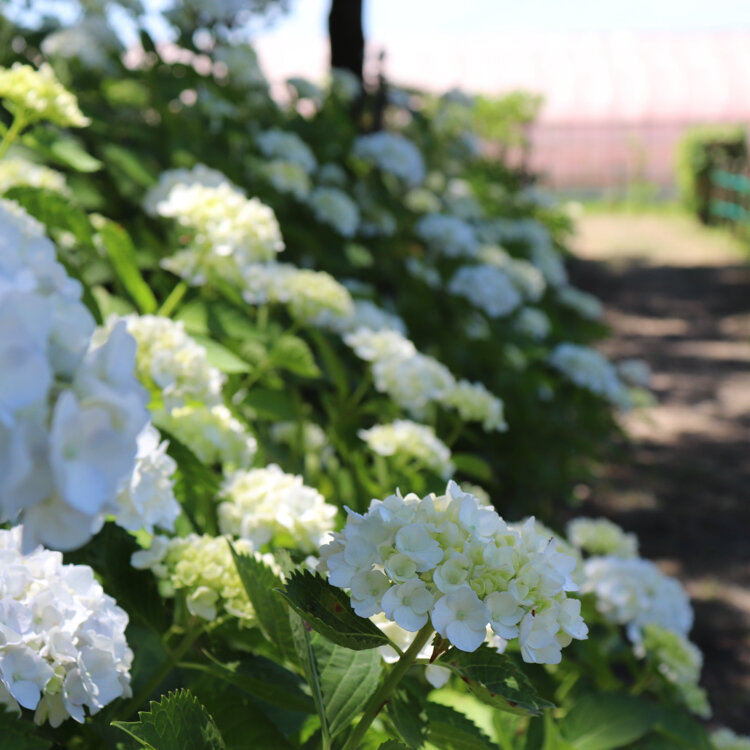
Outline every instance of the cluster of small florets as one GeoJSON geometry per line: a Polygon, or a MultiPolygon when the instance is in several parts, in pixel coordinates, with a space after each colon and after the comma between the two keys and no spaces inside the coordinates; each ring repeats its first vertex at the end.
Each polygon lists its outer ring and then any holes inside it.
{"type": "Polygon", "coordinates": [[[0,67],[0,97],[9,108],[27,124],[39,121],[46,120],[63,127],[85,127],[90,122],[79,109],[76,97],[62,86],[50,65],[44,62],[38,70],[29,65],[15,63],[10,69],[0,67]]]}
{"type": "Polygon", "coordinates": [[[224,184],[232,185],[228,178],[221,172],[199,163],[190,169],[178,169],[166,170],[160,174],[157,183],[147,190],[143,198],[142,203],[145,212],[152,216],[159,215],[159,205],[167,200],[173,188],[180,185],[185,186],[199,185],[205,187],[217,187],[224,184]]]}
{"type": "Polygon", "coordinates": [[[738,735],[728,728],[724,727],[713,732],[710,736],[711,742],[715,750],[750,750],[750,737],[738,735]]]}
{"type": "Polygon", "coordinates": [[[295,133],[278,129],[270,129],[259,134],[255,139],[259,149],[264,156],[270,159],[278,159],[300,165],[309,175],[317,168],[317,161],[309,146],[295,133]]]}
{"type": "Polygon", "coordinates": [[[507,431],[507,426],[504,417],[504,405],[503,401],[488,391],[482,383],[472,383],[466,380],[459,380],[447,389],[442,398],[442,403],[456,409],[463,420],[468,421],[481,421],[485,431],[507,431]]]}
{"type": "Polygon", "coordinates": [[[486,264],[461,266],[455,273],[448,284],[448,290],[452,293],[464,297],[489,317],[495,319],[508,315],[521,304],[521,296],[507,274],[497,266],[486,264]]]}
{"type": "Polygon", "coordinates": [[[676,694],[679,700],[693,713],[704,718],[711,717],[711,710],[705,690],[698,685],[703,664],[703,656],[699,648],[682,635],[654,624],[650,624],[643,627],[643,639],[636,649],[636,653],[654,664],[658,672],[676,694]]]}
{"type": "MultiPolygon", "coordinates": [[[[160,593],[168,599],[180,591],[184,596],[190,614],[212,622],[221,614],[227,613],[239,619],[241,625],[251,625],[254,621],[254,611],[243,586],[226,537],[191,534],[186,537],[169,538],[162,536],[153,537],[150,548],[132,554],[131,563],[136,569],[150,569],[159,581],[160,593]]],[[[249,541],[239,539],[232,543],[239,553],[253,554],[253,546],[249,541]]],[[[269,554],[264,561],[273,561],[269,554]]]]}
{"type": "Polygon", "coordinates": [[[543,311],[533,307],[524,307],[518,312],[513,323],[515,330],[519,333],[536,341],[541,341],[547,338],[551,330],[551,324],[549,318],[543,311]]]}
{"type": "Polygon", "coordinates": [[[499,246],[484,245],[479,248],[478,257],[483,263],[496,266],[507,274],[513,284],[527,302],[538,302],[544,294],[547,284],[543,274],[538,268],[528,261],[512,257],[499,246]]]}
{"type": "Polygon", "coordinates": [[[220,495],[223,501],[218,507],[219,528],[222,533],[248,540],[258,549],[268,544],[277,547],[292,547],[310,553],[317,550],[326,534],[333,529],[337,508],[327,503],[317,490],[303,484],[302,477],[285,473],[275,464],[262,468],[236,472],[227,478],[221,488],[220,495]]]}
{"type": "Polygon", "coordinates": [[[42,165],[36,164],[20,157],[6,157],[0,161],[0,195],[17,186],[26,186],[45,189],[67,195],[69,191],[64,177],[61,173],[42,165]]]}
{"type": "Polygon", "coordinates": [[[380,307],[370,300],[362,300],[354,299],[351,315],[341,317],[331,323],[330,328],[342,334],[356,331],[360,329],[368,329],[372,331],[395,331],[403,335],[407,334],[404,322],[399,316],[380,307]]]}
{"type": "Polygon", "coordinates": [[[475,256],[479,246],[477,238],[473,228],[469,223],[458,217],[449,214],[431,213],[421,217],[415,226],[416,235],[425,242],[433,253],[450,257],[470,257],[475,256]]]}
{"type": "Polygon", "coordinates": [[[43,234],[43,227],[10,202],[0,201],[0,358],[2,374],[0,393],[0,442],[9,461],[0,480],[0,521],[23,522],[28,550],[40,542],[51,547],[71,549],[84,544],[99,527],[105,515],[117,513],[117,493],[133,472],[137,437],[148,421],[146,393],[135,378],[135,343],[123,324],[113,327],[105,340],[93,342],[94,320],[81,300],[82,288],[57,261],[53,244],[43,234]]]}
{"type": "Polygon", "coordinates": [[[576,312],[580,316],[590,320],[599,320],[603,315],[604,310],[602,302],[595,296],[568,285],[557,288],[557,299],[560,303],[576,312]]]}
{"type": "Polygon", "coordinates": [[[434,428],[407,420],[397,420],[390,424],[376,425],[369,429],[359,431],[358,436],[364,440],[373,452],[383,456],[398,456],[411,460],[431,470],[444,479],[449,479],[456,469],[452,462],[450,449],[437,437],[434,428]]]}
{"type": "Polygon", "coordinates": [[[346,525],[321,551],[321,567],[333,585],[350,590],[351,602],[356,613],[366,618],[381,612],[407,631],[418,631],[428,623],[460,650],[475,651],[486,638],[488,627],[502,639],[518,639],[524,661],[538,663],[559,663],[563,646],[587,636],[587,629],[580,615],[580,600],[568,599],[566,593],[577,588],[570,577],[576,561],[556,551],[554,541],[535,532],[533,518],[518,529],[507,525],[492,507],[481,506],[477,499],[450,481],[445,496],[391,495],[383,501],[374,500],[365,516],[349,511],[346,525]]]}
{"type": "Polygon", "coordinates": [[[345,192],[333,187],[318,187],[308,196],[308,203],[318,221],[332,227],[341,235],[345,237],[351,237],[356,233],[360,219],[359,210],[357,206],[345,192]]]}
{"type": "Polygon", "coordinates": [[[70,717],[83,724],[86,707],[92,715],[115,699],[130,696],[130,671],[133,655],[124,636],[129,617],[103,590],[88,565],[63,565],[61,554],[39,548],[25,556],[21,551],[22,528],[16,527],[10,530],[0,530],[0,685],[0,706],[19,713],[21,707],[35,711],[34,721],[40,725],[48,721],[54,728],[70,717]]]}
{"type": "Polygon", "coordinates": [[[383,172],[393,175],[412,187],[421,184],[425,178],[425,168],[423,158],[417,147],[409,140],[400,134],[385,132],[379,132],[358,137],[355,142],[353,150],[354,156],[375,166],[383,172]]]}
{"type": "Polygon", "coordinates": [[[610,556],[588,558],[584,565],[583,591],[595,594],[597,610],[610,622],[626,626],[626,633],[633,643],[641,642],[644,625],[654,624],[686,637],[693,623],[693,613],[689,598],[681,584],[675,579],[667,576],[652,562],[638,557],[626,558],[610,556]]]}
{"type": "Polygon", "coordinates": [[[291,195],[301,201],[309,195],[311,188],[311,182],[308,174],[300,164],[279,159],[275,159],[260,164],[257,169],[259,175],[269,183],[279,193],[291,195]]]}
{"type": "Polygon", "coordinates": [[[588,347],[566,342],[557,345],[548,358],[549,364],[578,386],[586,389],[597,395],[602,396],[616,406],[626,409],[630,407],[630,400],[628,390],[619,378],[613,365],[600,353],[588,347]]]}
{"type": "Polygon", "coordinates": [[[622,558],[638,557],[638,539],[635,534],[625,532],[620,526],[605,518],[596,519],[583,517],[579,517],[569,522],[566,530],[568,539],[571,544],[591,555],[605,556],[610,555],[622,558]]]}

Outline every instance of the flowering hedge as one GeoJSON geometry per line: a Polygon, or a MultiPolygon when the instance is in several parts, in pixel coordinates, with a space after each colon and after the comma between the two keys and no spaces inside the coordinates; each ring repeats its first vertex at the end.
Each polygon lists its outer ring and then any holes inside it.
{"type": "Polygon", "coordinates": [[[323,86],[292,80],[286,104],[273,100],[251,48],[218,34],[196,46],[182,29],[182,48],[156,47],[143,30],[143,49],[123,55],[105,16],[92,13],[73,28],[29,30],[4,21],[0,91],[4,126],[0,152],[0,462],[0,705],[0,728],[13,747],[286,748],[742,748],[745,741],[723,728],[712,740],[700,720],[711,716],[708,698],[699,684],[702,656],[689,638],[693,610],[682,586],[639,555],[637,540],[608,521],[578,518],[559,534],[545,526],[594,464],[616,427],[616,412],[648,403],[647,373],[639,362],[611,363],[588,346],[604,334],[599,301],[570,286],[564,266],[568,217],[501,163],[484,158],[471,128],[474,102],[456,91],[440,97],[392,89],[383,133],[357,134],[349,109],[361,94],[357,80],[338,72],[323,86]]]}

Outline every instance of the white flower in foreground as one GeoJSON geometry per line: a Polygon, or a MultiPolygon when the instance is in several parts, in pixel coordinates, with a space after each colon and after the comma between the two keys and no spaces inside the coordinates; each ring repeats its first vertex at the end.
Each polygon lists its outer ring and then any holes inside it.
{"type": "Polygon", "coordinates": [[[508,315],[521,304],[522,298],[508,275],[502,270],[492,265],[486,264],[461,266],[453,276],[448,285],[448,290],[452,293],[466,298],[476,307],[492,318],[498,318],[508,315]]]}
{"type": "Polygon", "coordinates": [[[296,164],[302,167],[308,175],[315,171],[317,162],[309,146],[295,133],[278,129],[270,129],[259,134],[255,140],[262,154],[269,159],[279,159],[296,164]]]}
{"type": "Polygon", "coordinates": [[[229,179],[221,172],[199,163],[190,169],[177,169],[167,170],[161,173],[156,184],[148,189],[142,201],[143,208],[151,217],[159,214],[158,206],[169,198],[172,189],[178,186],[190,186],[197,185],[205,187],[217,187],[224,184],[234,187],[229,179]]]}
{"type": "Polygon", "coordinates": [[[574,519],[568,523],[566,531],[568,539],[572,545],[592,555],[611,555],[616,557],[629,558],[638,557],[638,540],[636,535],[632,533],[626,533],[620,526],[605,518],[594,519],[582,517],[574,519]]]}
{"type": "Polygon", "coordinates": [[[481,504],[451,481],[444,496],[391,495],[382,501],[373,500],[367,513],[360,515],[349,510],[345,529],[332,535],[332,540],[321,548],[320,570],[327,574],[332,585],[350,589],[353,606],[374,615],[383,610],[387,618],[406,630],[417,631],[428,622],[460,650],[473,651],[486,639],[488,627],[501,638],[518,637],[524,658],[528,661],[546,662],[559,661],[560,648],[568,644],[572,638],[586,638],[586,627],[580,617],[580,602],[567,599],[566,592],[576,588],[570,576],[576,561],[556,550],[554,540],[536,533],[533,518],[519,528],[509,527],[492,508],[481,504]]]}
{"type": "Polygon", "coordinates": [[[456,216],[437,213],[432,213],[424,216],[416,223],[415,230],[417,236],[424,241],[435,254],[450,257],[470,257],[475,256],[479,246],[474,230],[470,224],[456,216]]]}
{"type": "Polygon", "coordinates": [[[451,461],[450,449],[437,437],[433,428],[407,420],[397,420],[389,424],[377,425],[367,430],[361,430],[358,434],[368,445],[373,452],[383,456],[391,456],[396,455],[415,460],[433,471],[445,479],[449,478],[456,469],[451,461]]]}
{"type": "Polygon", "coordinates": [[[92,715],[115,699],[130,696],[130,669],[133,657],[125,638],[128,616],[102,589],[88,565],[62,565],[62,554],[39,548],[24,556],[21,551],[22,528],[16,527],[10,530],[0,530],[0,633],[0,704],[17,713],[20,706],[35,711],[34,722],[39,725],[48,722],[55,728],[68,718],[84,723],[86,707],[92,715]]]}
{"type": "Polygon", "coordinates": [[[25,186],[39,188],[68,195],[69,191],[64,177],[61,173],[42,165],[36,164],[20,157],[6,157],[0,160],[0,195],[17,186],[25,186]]]}
{"type": "Polygon", "coordinates": [[[318,187],[308,196],[308,203],[318,221],[332,227],[341,235],[345,237],[351,237],[356,233],[360,218],[358,206],[343,191],[332,187],[318,187]]]}
{"type": "Polygon", "coordinates": [[[666,576],[653,562],[639,558],[625,558],[606,556],[589,558],[584,565],[584,583],[581,590],[595,594],[597,608],[607,620],[613,623],[626,626],[626,632],[631,641],[637,643],[642,640],[642,632],[645,625],[654,624],[686,637],[693,624],[693,613],[688,596],[681,584],[676,579],[666,576]]]}
{"type": "Polygon", "coordinates": [[[375,166],[383,172],[391,174],[410,186],[415,186],[420,184],[424,181],[426,172],[422,156],[418,148],[404,136],[395,133],[379,132],[358,137],[355,142],[353,150],[354,156],[375,166]]]}
{"type": "Polygon", "coordinates": [[[235,472],[224,481],[220,493],[221,502],[218,507],[218,520],[221,533],[249,540],[257,549],[268,543],[278,546],[293,546],[305,552],[312,552],[318,549],[323,539],[333,528],[337,511],[336,507],[327,503],[321,494],[313,488],[303,484],[302,477],[284,473],[276,464],[263,468],[235,472]]]}

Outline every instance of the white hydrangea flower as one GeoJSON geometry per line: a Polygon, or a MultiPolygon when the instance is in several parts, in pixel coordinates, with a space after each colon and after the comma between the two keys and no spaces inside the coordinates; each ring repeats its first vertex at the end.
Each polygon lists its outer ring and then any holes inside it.
{"type": "Polygon", "coordinates": [[[76,97],[59,82],[53,69],[48,63],[43,63],[37,70],[29,65],[16,62],[11,68],[0,68],[0,98],[12,109],[14,113],[23,117],[27,124],[42,120],[46,120],[63,127],[85,127],[91,122],[79,109],[76,97]]]}
{"type": "Polygon", "coordinates": [[[632,533],[626,533],[620,526],[605,518],[596,519],[580,517],[569,522],[566,531],[569,542],[576,547],[592,555],[604,556],[608,555],[625,558],[638,557],[638,540],[636,535],[632,533]]]}
{"type": "Polygon", "coordinates": [[[360,218],[359,210],[356,204],[342,191],[333,187],[318,187],[308,196],[308,203],[318,221],[332,227],[341,235],[345,237],[352,237],[356,233],[360,218]]]}
{"type": "Polygon", "coordinates": [[[403,320],[399,316],[380,307],[370,300],[364,300],[354,299],[350,316],[342,316],[338,321],[333,321],[330,327],[340,334],[356,331],[360,329],[368,329],[372,331],[394,331],[405,336],[406,328],[403,320]]]}
{"type": "Polygon", "coordinates": [[[36,164],[20,157],[5,157],[0,162],[0,195],[17,186],[24,186],[40,188],[66,195],[70,194],[65,178],[61,173],[42,165],[36,164]]]}
{"type": "Polygon", "coordinates": [[[598,298],[591,294],[582,291],[569,285],[557,287],[557,300],[566,307],[570,308],[582,317],[591,320],[600,320],[604,313],[604,308],[602,303],[598,298]]]}
{"type": "Polygon", "coordinates": [[[595,594],[597,608],[608,621],[625,626],[628,637],[635,643],[641,642],[643,626],[654,624],[686,637],[693,623],[693,613],[687,593],[677,580],[667,576],[652,562],[641,558],[626,558],[605,556],[589,558],[584,565],[584,583],[582,591],[595,594]]]}
{"type": "Polygon", "coordinates": [[[601,396],[620,408],[627,409],[631,406],[628,390],[619,378],[613,365],[600,353],[588,347],[566,342],[558,344],[548,357],[549,364],[559,371],[575,384],[590,391],[595,394],[601,396]]]}
{"type": "Polygon", "coordinates": [[[458,411],[461,418],[467,421],[481,421],[485,431],[506,431],[508,427],[504,417],[504,405],[503,401],[489,392],[482,383],[472,383],[466,380],[461,380],[451,385],[444,393],[441,398],[441,402],[454,408],[458,411]]]}
{"type": "Polygon", "coordinates": [[[313,153],[308,145],[295,133],[275,128],[262,132],[256,136],[256,143],[262,154],[269,159],[279,159],[296,164],[302,167],[309,176],[317,169],[317,162],[313,153]]]}
{"type": "Polygon", "coordinates": [[[488,627],[503,639],[518,637],[524,660],[552,664],[560,660],[560,649],[574,638],[585,638],[588,630],[580,617],[580,601],[567,599],[566,592],[577,589],[571,576],[576,560],[556,550],[554,540],[537,533],[532,518],[519,527],[508,526],[491,507],[483,505],[450,481],[444,496],[391,495],[382,501],[374,499],[364,516],[347,509],[348,519],[343,531],[332,534],[332,540],[320,550],[320,569],[333,585],[351,590],[352,605],[376,615],[381,611],[404,630],[417,631],[428,623],[460,650],[473,651],[486,639],[488,627]],[[388,589],[381,576],[387,577],[388,589]]]}
{"type": "Polygon", "coordinates": [[[415,226],[415,231],[418,237],[423,240],[436,255],[443,255],[449,257],[471,257],[476,255],[479,245],[475,232],[471,225],[459,217],[451,215],[438,213],[431,213],[421,217],[415,226]]]}
{"type": "Polygon", "coordinates": [[[551,324],[547,315],[541,310],[531,307],[525,307],[520,310],[515,318],[513,325],[516,331],[525,336],[527,336],[536,341],[542,341],[549,336],[551,329],[551,324]]]}
{"type": "Polygon", "coordinates": [[[323,539],[333,528],[337,510],[335,506],[328,504],[318,491],[303,484],[302,477],[285,473],[275,464],[264,468],[235,472],[224,481],[220,493],[222,501],[218,507],[219,526],[221,533],[249,540],[257,549],[266,544],[275,544],[279,546],[293,546],[305,552],[312,552],[318,549],[323,539]]]}
{"type": "Polygon", "coordinates": [[[356,139],[353,150],[354,156],[375,166],[383,172],[393,175],[403,181],[406,185],[417,186],[424,181],[426,172],[424,162],[420,150],[409,140],[398,133],[381,132],[360,136],[356,139]]]}
{"type": "Polygon", "coordinates": [[[158,206],[167,200],[173,188],[179,185],[188,186],[199,185],[205,187],[216,187],[226,184],[236,188],[223,173],[200,163],[189,169],[178,169],[166,170],[160,174],[157,183],[148,189],[142,201],[142,205],[147,214],[154,216],[159,214],[158,206]]]}
{"type": "Polygon", "coordinates": [[[453,475],[455,467],[451,461],[450,449],[437,437],[433,428],[407,420],[397,420],[389,424],[377,425],[367,430],[360,430],[358,436],[365,441],[373,452],[385,456],[398,455],[413,459],[446,479],[453,475]]]}
{"type": "Polygon", "coordinates": [[[129,617],[103,590],[88,565],[63,565],[61,554],[40,548],[22,555],[22,528],[18,526],[8,530],[0,530],[0,690],[0,704],[17,713],[21,707],[35,711],[34,722],[39,725],[48,722],[55,728],[69,717],[82,724],[85,720],[85,708],[92,715],[117,698],[130,697],[130,671],[133,655],[124,636],[129,617]]]}
{"type": "Polygon", "coordinates": [[[280,193],[289,194],[299,200],[303,200],[309,196],[311,188],[310,178],[305,170],[300,164],[275,158],[258,166],[258,172],[261,176],[265,180],[280,193]]]}
{"type": "Polygon", "coordinates": [[[521,296],[506,273],[493,265],[484,264],[462,266],[455,272],[448,285],[448,290],[452,293],[466,298],[475,306],[491,318],[499,318],[507,315],[517,308],[521,303],[521,296]]]}

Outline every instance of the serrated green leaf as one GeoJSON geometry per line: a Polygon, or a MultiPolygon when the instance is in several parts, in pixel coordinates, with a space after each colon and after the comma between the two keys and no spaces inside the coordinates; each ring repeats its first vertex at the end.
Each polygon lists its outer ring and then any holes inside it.
{"type": "Polygon", "coordinates": [[[307,343],[299,337],[284,333],[273,345],[269,354],[275,368],[286,370],[302,377],[313,378],[321,376],[321,372],[307,343]]]}
{"type": "Polygon", "coordinates": [[[150,712],[139,712],[139,721],[133,722],[116,721],[111,724],[129,734],[143,746],[152,750],[225,750],[225,745],[217,726],[207,711],[189,691],[183,689],[169,694],[158,702],[150,702],[150,712]]]}
{"type": "Polygon", "coordinates": [[[330,736],[334,737],[349,726],[354,718],[361,712],[378,687],[382,670],[382,661],[379,652],[374,650],[362,651],[354,651],[337,645],[318,635],[311,638],[321,686],[326,714],[329,725],[330,736]]]}
{"type": "Polygon", "coordinates": [[[428,731],[426,715],[422,704],[412,695],[404,691],[394,694],[387,706],[387,714],[399,736],[411,750],[417,750],[423,746],[428,731]]]}
{"type": "Polygon", "coordinates": [[[4,705],[0,710],[0,750],[46,750],[52,745],[51,741],[33,735],[38,730],[31,721],[4,711],[4,705]]]}
{"type": "Polygon", "coordinates": [[[580,698],[559,724],[562,737],[575,746],[576,750],[609,750],[626,746],[644,736],[654,726],[658,719],[658,715],[651,704],[640,698],[624,693],[599,692],[595,694],[587,694],[580,698]]]}
{"type": "Polygon", "coordinates": [[[472,721],[462,714],[446,706],[427,702],[425,709],[428,720],[428,739],[431,744],[442,750],[495,750],[496,746],[472,721]]]}
{"type": "Polygon", "coordinates": [[[249,555],[237,553],[230,542],[231,551],[242,583],[255,611],[257,621],[266,637],[277,647],[283,658],[293,664],[298,665],[299,661],[289,620],[289,609],[274,590],[283,585],[281,579],[264,563],[249,555]]]}
{"type": "Polygon", "coordinates": [[[104,247],[118,277],[128,293],[138,307],[141,313],[147,314],[155,312],[158,306],[153,293],[142,277],[136,261],[135,249],[129,235],[122,227],[106,219],[98,232],[104,247]]]}
{"type": "Polygon", "coordinates": [[[553,704],[541,698],[523,671],[510,656],[500,653],[483,643],[476,651],[469,653],[452,648],[440,659],[439,664],[450,668],[466,680],[468,689],[481,700],[500,709],[514,713],[540,714],[543,710],[554,707],[553,704]]]}
{"type": "Polygon", "coordinates": [[[478,456],[467,453],[457,453],[452,455],[452,460],[458,471],[470,477],[487,482],[492,481],[493,475],[490,465],[484,460],[478,456]]]}
{"type": "Polygon", "coordinates": [[[277,589],[300,615],[310,627],[338,645],[355,650],[371,649],[388,644],[388,639],[379,628],[368,619],[360,617],[353,611],[347,596],[342,590],[331,585],[319,575],[304,571],[296,571],[290,577],[283,588],[277,589]]]}
{"type": "Polygon", "coordinates": [[[234,353],[212,338],[193,334],[193,338],[202,346],[206,349],[207,356],[209,363],[224,373],[241,373],[250,371],[252,369],[250,365],[234,353]]]}

